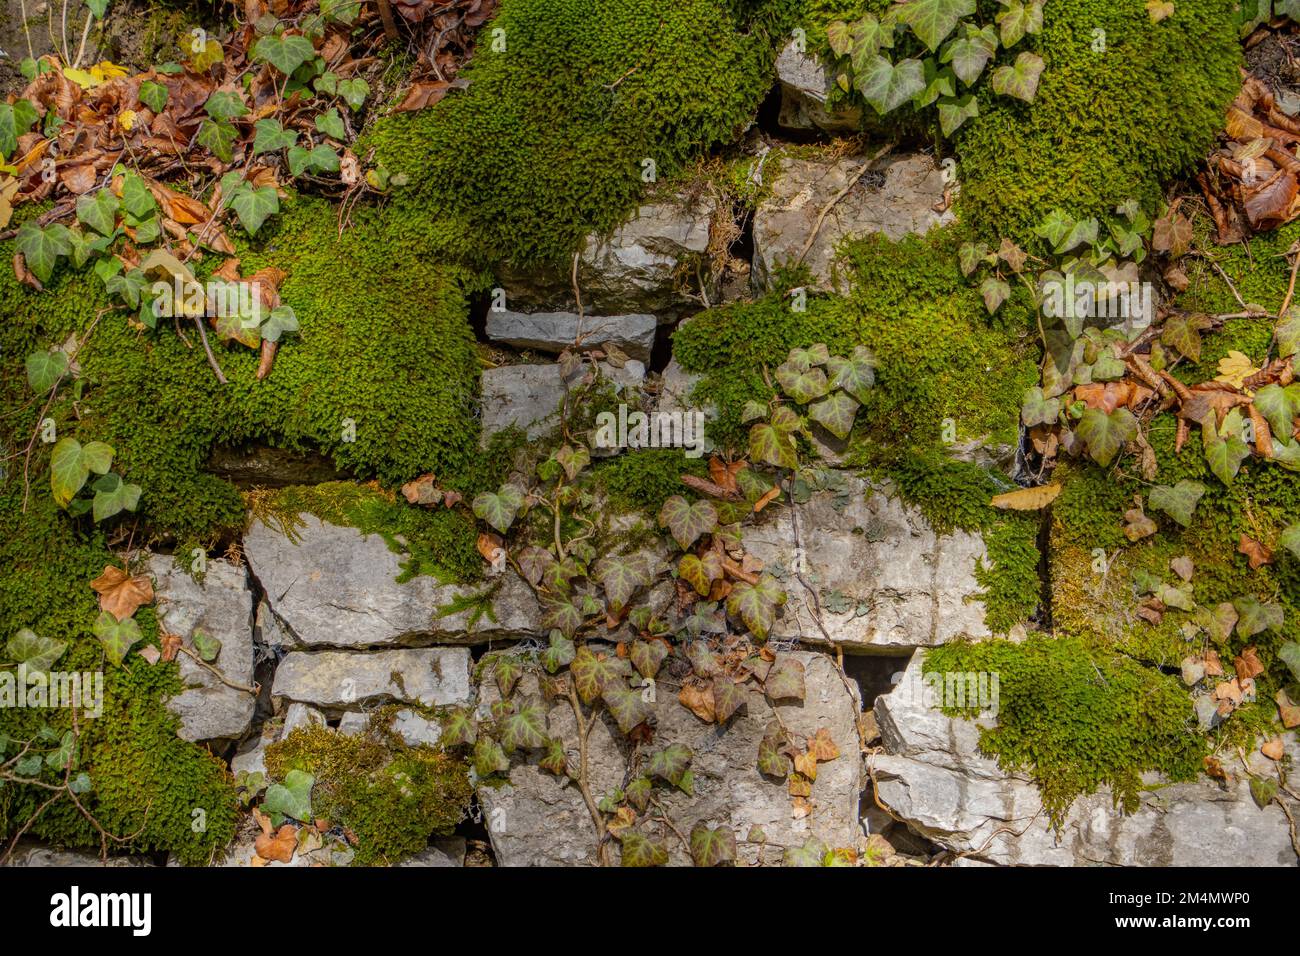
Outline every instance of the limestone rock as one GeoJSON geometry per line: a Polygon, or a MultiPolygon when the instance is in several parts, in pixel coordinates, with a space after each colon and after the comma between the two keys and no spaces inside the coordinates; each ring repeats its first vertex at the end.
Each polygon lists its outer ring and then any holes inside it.
{"type": "Polygon", "coordinates": [[[484,616],[470,629],[471,608],[440,617],[438,610],[456,599],[482,592],[487,585],[468,586],[440,585],[427,575],[399,584],[400,556],[389,549],[382,537],[323,522],[304,513],[297,543],[257,520],[243,539],[245,556],[263,586],[272,609],[300,646],[357,648],[438,643],[471,643],[540,633],[541,610],[530,587],[510,569],[505,571],[493,599],[495,623],[484,616]]]}
{"type": "MultiPolygon", "coordinates": [[[[815,278],[815,289],[844,291],[846,283],[834,273],[834,250],[842,239],[881,232],[895,241],[910,233],[923,234],[933,227],[953,221],[952,212],[936,213],[932,207],[943,199],[944,178],[928,156],[914,154],[883,158],[831,207],[803,261],[815,278]]],[[[865,157],[810,159],[783,157],[779,174],[773,178],[770,195],[760,203],[753,220],[754,250],[753,275],[757,289],[769,289],[774,273],[783,264],[797,262],[825,207],[849,184],[867,162],[865,157]]]]}
{"type": "MultiPolygon", "coordinates": [[[[993,759],[978,753],[979,723],[948,718],[932,706],[920,677],[924,653],[916,654],[897,689],[876,699],[875,708],[888,754],[869,757],[882,801],[926,838],[954,852],[968,852],[984,863],[1034,865],[1212,866],[1297,866],[1284,814],[1276,805],[1260,810],[1249,796],[1247,780],[1239,779],[1224,789],[1207,779],[1161,787],[1144,795],[1138,811],[1126,816],[1116,809],[1109,787],[1077,799],[1067,815],[1059,839],[1047,821],[1036,786],[1025,776],[1003,772],[993,759]]],[[[1293,758],[1300,757],[1300,746],[1293,739],[1289,745],[1293,758]]]]}
{"type": "Polygon", "coordinates": [[[401,862],[398,866],[406,868],[419,867],[463,867],[466,853],[466,840],[461,837],[436,838],[427,849],[401,862]]]}
{"type": "Polygon", "coordinates": [[[563,401],[566,388],[558,364],[516,364],[484,370],[481,377],[482,439],[485,443],[490,436],[514,425],[526,431],[529,438],[537,438],[547,433],[557,424],[556,415],[563,401]]]}
{"type": "MultiPolygon", "coordinates": [[[[655,790],[678,828],[687,833],[698,822],[731,827],[736,832],[739,858],[753,863],[760,847],[744,842],[752,826],[761,826],[767,837],[765,861],[778,861],[784,848],[803,845],[813,834],[832,846],[855,846],[859,837],[858,800],[862,785],[854,721],[859,711],[856,689],[851,695],[830,657],[817,652],[795,652],[794,656],[805,666],[806,700],[781,704],[778,709],[786,726],[795,734],[810,734],[825,726],[842,753],[837,759],[819,765],[812,796],[812,815],[796,821],[785,782],[761,775],[756,764],[758,745],[774,711],[761,692],[750,686],[747,705],[723,727],[703,723],[679,703],[674,692],[661,690],[654,706],[655,736],[652,751],[677,741],[691,747],[695,797],[668,788],[655,790]]],[[[514,759],[506,786],[478,788],[491,839],[500,866],[590,865],[595,862],[594,826],[577,788],[538,768],[535,758],[525,762],[514,759]]],[[[589,763],[592,791],[598,795],[624,783],[628,753],[626,741],[606,716],[596,722],[589,739],[589,763]]],[[[573,713],[566,702],[549,710],[549,733],[572,743],[576,740],[573,713]]],[[[494,683],[487,681],[480,687],[480,709],[499,697],[494,683]]],[[[677,841],[669,841],[672,864],[689,862],[677,841]]],[[[528,676],[515,694],[535,692],[535,678],[528,676]]]]}
{"type": "Polygon", "coordinates": [[[371,702],[395,701],[430,706],[464,704],[470,700],[470,654],[464,646],[359,652],[339,651],[295,651],[287,655],[278,666],[272,691],[273,697],[310,704],[323,709],[339,710],[371,702]]]}
{"type": "Polygon", "coordinates": [[[827,107],[827,99],[834,87],[834,81],[825,65],[815,56],[801,48],[793,39],[782,51],[775,64],[781,92],[781,106],[777,122],[782,128],[793,130],[819,130],[830,133],[855,132],[861,127],[862,108],[847,105],[832,109],[827,107]]]}
{"type": "Polygon", "coordinates": [[[485,331],[489,339],[518,347],[558,354],[580,342],[585,349],[613,344],[631,358],[644,362],[649,361],[658,323],[654,315],[646,314],[613,315],[609,316],[579,315],[573,312],[548,312],[526,313],[506,310],[500,312],[488,311],[485,331]]]}
{"type": "Polygon", "coordinates": [[[136,856],[111,856],[106,860],[101,859],[96,853],[76,850],[60,850],[34,842],[22,844],[16,849],[8,862],[0,865],[10,867],[75,867],[113,868],[128,867],[151,867],[156,865],[148,858],[136,856]]]}
{"type": "MultiPolygon", "coordinates": [[[[220,653],[213,663],[230,681],[252,687],[254,676],[252,597],[244,570],[224,560],[209,560],[202,585],[198,583],[168,555],[153,555],[149,562],[149,572],[154,579],[162,630],[189,640],[197,628],[221,642],[220,653]]],[[[185,689],[168,701],[168,707],[182,719],[178,735],[189,741],[241,739],[251,725],[255,703],[253,694],[229,686],[184,653],[178,657],[180,677],[185,689]]]]}
{"type": "Polygon", "coordinates": [[[790,506],[768,507],[755,525],[745,528],[742,540],[745,551],[763,560],[769,569],[783,575],[788,599],[774,630],[776,636],[812,642],[841,644],[850,649],[879,652],[941,644],[962,634],[977,638],[988,634],[974,570],[987,553],[980,535],[962,532],[938,536],[918,511],[847,473],[832,473],[839,476],[838,489],[817,490],[805,504],[796,505],[805,579],[818,592],[824,635],[813,614],[811,597],[792,573],[797,563],[795,526],[790,506]]]}

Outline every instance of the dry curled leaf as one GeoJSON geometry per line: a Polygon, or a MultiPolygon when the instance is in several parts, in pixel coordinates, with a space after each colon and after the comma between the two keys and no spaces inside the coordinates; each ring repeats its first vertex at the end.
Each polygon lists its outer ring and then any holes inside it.
{"type": "Polygon", "coordinates": [[[298,844],[297,829],[291,824],[285,824],[277,831],[273,837],[263,833],[256,838],[255,845],[255,851],[258,856],[268,861],[275,861],[287,864],[291,862],[298,844]]]}
{"type": "Polygon", "coordinates": [[[1003,509],[1018,510],[1037,510],[1047,506],[1060,494],[1062,486],[1058,481],[1047,485],[1020,489],[995,496],[990,502],[991,506],[1003,509]]]}
{"type": "Polygon", "coordinates": [[[139,607],[152,603],[155,598],[151,579],[146,575],[129,576],[124,570],[112,565],[106,565],[103,573],[90,583],[91,588],[100,594],[100,609],[109,612],[119,621],[132,617],[139,607]]]}
{"type": "Polygon", "coordinates": [[[1247,557],[1250,569],[1255,570],[1272,563],[1274,555],[1271,550],[1255,539],[1243,533],[1240,536],[1237,551],[1247,557]]]}

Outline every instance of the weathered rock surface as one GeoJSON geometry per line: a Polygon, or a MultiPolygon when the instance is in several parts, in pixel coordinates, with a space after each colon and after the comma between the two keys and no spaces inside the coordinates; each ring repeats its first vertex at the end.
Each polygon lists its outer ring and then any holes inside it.
{"type": "MultiPolygon", "coordinates": [[[[897,689],[876,699],[875,710],[888,754],[869,756],[881,800],[922,835],[955,852],[971,852],[976,860],[1000,864],[1049,865],[1204,866],[1297,866],[1285,816],[1276,805],[1260,810],[1249,795],[1247,782],[1241,779],[1224,788],[1207,779],[1161,787],[1146,794],[1138,811],[1126,816],[1116,810],[1108,787],[1075,800],[1058,838],[1043,814],[1037,788],[1024,776],[1002,772],[994,760],[978,753],[979,723],[948,718],[931,706],[921,679],[923,653],[916,654],[897,689]]],[[[1289,745],[1293,757],[1300,757],[1300,746],[1293,740],[1289,745]]]]}
{"type": "Polygon", "coordinates": [[[71,850],[60,850],[41,844],[33,842],[22,845],[15,849],[8,862],[0,865],[8,867],[106,867],[114,868],[125,867],[151,867],[156,865],[151,859],[137,856],[111,856],[106,860],[91,852],[71,850]]]}
{"type": "Polygon", "coordinates": [[[487,585],[467,586],[441,585],[426,575],[398,584],[400,556],[389,549],[382,537],[323,522],[304,513],[297,543],[257,520],[244,538],[244,554],[265,590],[271,608],[301,646],[358,648],[439,643],[471,643],[540,633],[541,610],[530,587],[511,570],[505,570],[493,600],[495,623],[485,615],[470,629],[471,609],[441,616],[438,610],[456,599],[481,592],[487,585]]]}
{"type": "MultiPolygon", "coordinates": [[[[606,237],[588,236],[580,255],[577,276],[585,311],[607,314],[646,313],[658,316],[661,321],[674,319],[685,310],[698,309],[698,301],[687,296],[680,290],[682,270],[694,275],[692,264],[707,252],[714,205],[707,197],[693,201],[681,196],[675,199],[641,205],[636,214],[606,237]]],[[[574,309],[571,271],[555,269],[544,273],[504,273],[502,281],[510,308],[574,309]]]]}
{"type": "Polygon", "coordinates": [[[565,387],[559,364],[516,364],[484,370],[481,377],[481,435],[484,443],[494,434],[512,426],[522,428],[531,439],[547,434],[557,423],[556,415],[564,399],[565,387]]]}
{"type": "MultiPolygon", "coordinates": [[[[829,656],[813,652],[793,653],[805,665],[806,701],[783,703],[776,709],[792,733],[810,735],[825,726],[842,753],[837,759],[819,765],[812,795],[814,810],[808,818],[795,820],[786,783],[760,774],[756,764],[759,742],[774,710],[759,690],[749,689],[747,706],[723,727],[703,723],[678,702],[675,692],[661,688],[654,706],[655,736],[650,752],[678,741],[693,750],[694,798],[674,789],[655,789],[676,826],[686,834],[698,822],[731,827],[736,834],[740,859],[753,863],[760,847],[744,842],[752,826],[760,826],[767,837],[766,862],[778,860],[784,848],[803,845],[813,834],[832,846],[856,846],[859,837],[858,800],[862,784],[855,723],[859,705],[855,691],[851,696],[829,656]]],[[[592,821],[577,788],[540,769],[533,758],[526,762],[514,759],[507,786],[478,788],[499,865],[594,865],[596,843],[592,821]]],[[[605,716],[595,724],[588,741],[591,790],[598,796],[625,782],[629,744],[605,716]]],[[[549,732],[571,744],[570,760],[577,765],[576,732],[571,707],[564,702],[548,712],[549,732]]],[[[480,687],[481,709],[500,696],[490,680],[480,687]]],[[[679,843],[669,837],[672,864],[689,862],[679,843]]],[[[515,694],[536,692],[535,678],[528,677],[515,694]]]]}
{"type": "MultiPolygon", "coordinates": [[[[213,664],[232,682],[251,687],[254,679],[254,647],[252,617],[252,596],[244,570],[224,560],[209,560],[202,585],[198,583],[168,555],[155,555],[150,558],[149,572],[154,579],[162,630],[189,640],[197,628],[221,642],[221,650],[213,664]]],[[[178,735],[189,741],[239,739],[250,728],[255,706],[255,695],[229,686],[184,653],[178,657],[180,677],[185,689],[168,701],[168,707],[182,718],[178,735]]]]}
{"type": "Polygon", "coordinates": [[[470,700],[470,657],[467,647],[443,647],[360,652],[338,651],[297,651],[289,653],[278,665],[272,691],[273,697],[310,704],[320,708],[338,710],[373,702],[393,701],[428,706],[463,704],[470,700]]]}
{"type": "Polygon", "coordinates": [[[981,536],[963,532],[939,536],[918,512],[854,476],[843,473],[842,491],[817,490],[804,505],[766,508],[759,522],[743,531],[743,548],[784,577],[788,599],[774,630],[776,636],[818,643],[832,642],[855,650],[883,652],[940,644],[962,635],[980,637],[989,634],[974,570],[987,553],[981,536]],[[802,545],[803,577],[818,593],[823,631],[813,612],[815,602],[793,574],[802,545]]]}
{"type": "MultiPolygon", "coordinates": [[[[883,158],[831,207],[803,261],[815,278],[815,288],[842,290],[845,285],[835,272],[834,250],[842,239],[880,232],[897,241],[909,233],[925,234],[930,228],[953,221],[952,211],[937,213],[933,207],[943,199],[944,180],[930,157],[917,154],[883,158]]],[[[754,246],[753,276],[757,289],[768,289],[776,270],[783,264],[797,262],[824,209],[862,170],[866,157],[817,160],[782,157],[780,174],[773,178],[770,195],[760,203],[753,220],[754,246]]]]}
{"type": "Polygon", "coordinates": [[[781,91],[781,106],[777,122],[782,128],[793,130],[818,130],[831,133],[853,132],[861,127],[862,109],[851,106],[828,108],[827,99],[834,87],[834,81],[825,65],[815,56],[800,48],[800,44],[792,39],[778,56],[775,65],[781,91]]]}
{"type": "Polygon", "coordinates": [[[557,354],[580,343],[583,348],[593,348],[613,344],[631,358],[645,362],[650,360],[658,322],[653,314],[636,314],[600,316],[570,312],[547,312],[525,313],[506,310],[501,312],[488,311],[485,331],[489,339],[514,346],[557,354]]]}
{"type": "Polygon", "coordinates": [[[466,853],[466,840],[460,837],[435,838],[427,849],[407,859],[397,866],[406,868],[427,867],[463,867],[466,853]]]}

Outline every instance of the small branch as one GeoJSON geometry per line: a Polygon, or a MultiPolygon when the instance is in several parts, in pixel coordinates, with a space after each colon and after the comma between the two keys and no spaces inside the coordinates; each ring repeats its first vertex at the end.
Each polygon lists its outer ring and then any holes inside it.
{"type": "Polygon", "coordinates": [[[851,191],[861,178],[871,169],[875,162],[891,151],[894,147],[895,143],[888,143],[867,159],[862,167],[850,180],[847,185],[824,206],[799,255],[796,262],[801,264],[813,245],[827,216],[832,208],[851,191]]]}
{"type": "Polygon", "coordinates": [[[216,359],[210,346],[202,320],[199,316],[192,317],[199,334],[200,339],[208,361],[216,376],[220,384],[224,385],[229,384],[220,367],[216,359]]]}

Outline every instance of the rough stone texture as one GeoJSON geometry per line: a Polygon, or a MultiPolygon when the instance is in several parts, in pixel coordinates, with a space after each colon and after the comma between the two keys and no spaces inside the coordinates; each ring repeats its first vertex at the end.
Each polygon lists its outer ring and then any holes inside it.
{"type": "MultiPolygon", "coordinates": [[[[842,752],[839,758],[819,765],[812,797],[814,810],[809,818],[794,820],[786,782],[763,776],[756,767],[757,747],[773,711],[763,694],[750,686],[747,706],[724,727],[703,723],[677,701],[675,692],[661,690],[654,708],[655,736],[651,751],[678,741],[693,749],[694,797],[657,786],[656,791],[677,826],[686,834],[698,821],[730,826],[743,842],[754,824],[762,827],[768,840],[765,861],[776,861],[785,847],[800,845],[814,834],[832,846],[856,846],[859,838],[858,801],[862,783],[854,722],[859,709],[856,692],[851,696],[829,656],[813,652],[794,652],[806,668],[806,701],[783,703],[778,709],[784,723],[794,734],[810,734],[825,726],[842,752]]],[[[595,842],[593,824],[576,786],[562,786],[558,778],[540,769],[533,758],[526,762],[514,759],[506,786],[479,788],[479,795],[499,865],[593,865],[595,842]]],[[[589,764],[592,790],[597,796],[625,782],[628,743],[606,716],[597,722],[590,736],[589,764]]],[[[549,711],[549,732],[573,745],[569,759],[577,764],[576,735],[571,708],[564,702],[549,711]]],[[[486,681],[480,688],[480,708],[499,698],[494,682],[486,681]]],[[[673,865],[689,862],[678,841],[668,840],[673,865]]],[[[739,857],[750,863],[757,857],[757,846],[739,843],[739,857]]],[[[536,692],[535,678],[527,677],[515,694],[536,692]]]]}
{"type": "MultiPolygon", "coordinates": [[[[251,687],[254,679],[254,657],[251,595],[244,570],[224,560],[209,560],[202,585],[196,583],[184,568],[177,566],[172,556],[154,554],[149,561],[149,572],[154,578],[161,629],[181,637],[188,641],[197,628],[221,642],[221,651],[213,664],[234,682],[251,687]]],[[[251,725],[255,704],[254,695],[228,686],[185,654],[178,657],[181,679],[185,689],[168,701],[168,707],[182,719],[178,735],[188,741],[240,739],[251,725]]]]}
{"type": "Polygon", "coordinates": [[[267,774],[265,762],[266,748],[279,739],[279,734],[275,727],[268,723],[263,726],[261,735],[250,745],[245,743],[242,749],[230,760],[230,771],[232,775],[237,776],[242,772],[267,774]]]}
{"type": "MultiPolygon", "coordinates": [[[[817,625],[811,596],[791,573],[785,580],[789,598],[773,631],[777,636],[817,643],[831,642],[862,651],[886,652],[940,644],[960,635],[988,636],[974,570],[987,553],[981,536],[964,532],[938,536],[918,511],[879,491],[860,478],[847,476],[847,500],[828,491],[816,491],[807,503],[797,506],[799,535],[804,551],[804,578],[818,593],[826,636],[817,625]],[[835,591],[850,603],[847,610],[835,614],[826,604],[835,591]]],[[[766,508],[759,522],[743,531],[744,551],[763,560],[770,569],[788,572],[794,570],[796,537],[790,506],[766,508]]]]}
{"type": "Polygon", "coordinates": [[[281,734],[282,738],[297,729],[312,726],[310,725],[323,726],[327,723],[324,713],[315,707],[303,703],[293,702],[286,708],[281,734]]]}
{"type": "Polygon", "coordinates": [[[486,333],[489,339],[517,347],[559,354],[579,342],[584,349],[613,344],[631,358],[645,362],[649,360],[654,343],[657,324],[655,316],[648,314],[598,316],[586,314],[581,316],[573,312],[547,312],[525,313],[506,310],[501,312],[489,311],[486,322],[486,333]]]}
{"type": "Polygon", "coordinates": [[[370,702],[393,701],[430,706],[464,704],[470,699],[470,657],[467,647],[446,647],[359,652],[337,651],[297,651],[289,653],[279,664],[272,690],[273,697],[306,703],[327,709],[342,709],[370,702]]]}
{"type": "Polygon", "coordinates": [[[830,110],[826,104],[828,96],[834,88],[834,81],[829,71],[816,56],[800,49],[793,39],[779,55],[775,64],[781,91],[781,106],[777,122],[782,128],[794,130],[819,130],[832,133],[851,132],[858,130],[862,119],[862,109],[850,105],[830,110]]]}
{"type": "MultiPolygon", "coordinates": [[[[879,232],[897,240],[909,233],[922,233],[953,220],[952,212],[936,213],[932,207],[943,198],[944,183],[930,156],[902,155],[883,159],[854,185],[850,192],[832,206],[803,262],[815,276],[814,288],[829,290],[843,285],[834,274],[833,251],[843,238],[879,232]]],[[[761,202],[753,220],[754,245],[753,277],[757,289],[767,289],[778,266],[797,261],[824,208],[861,171],[865,157],[819,160],[783,157],[779,174],[772,181],[771,194],[761,202]]]]}
{"type": "MultiPolygon", "coordinates": [[[[922,652],[914,657],[897,689],[876,699],[875,710],[888,754],[869,756],[881,799],[923,836],[953,851],[973,851],[978,860],[996,864],[1170,866],[1297,866],[1297,856],[1291,847],[1286,818],[1276,805],[1261,811],[1250,797],[1244,774],[1226,789],[1208,780],[1161,787],[1144,795],[1139,811],[1127,817],[1116,810],[1108,787],[1076,800],[1068,815],[1059,839],[1043,814],[1037,789],[1025,776],[1001,772],[994,760],[978,753],[979,725],[993,718],[976,722],[950,719],[929,705],[921,680],[922,652]]],[[[1256,772],[1273,773],[1261,765],[1268,762],[1256,752],[1256,772]]],[[[1288,743],[1293,758],[1300,757],[1300,743],[1288,743]]]]}
{"type": "Polygon", "coordinates": [[[530,439],[543,436],[557,424],[556,415],[563,401],[565,388],[559,364],[516,364],[484,370],[481,377],[481,440],[485,444],[492,435],[512,426],[524,429],[530,439]]]}
{"type": "MultiPolygon", "coordinates": [[[[605,237],[588,236],[579,257],[578,280],[585,311],[604,314],[649,313],[664,321],[678,317],[682,312],[698,309],[698,300],[687,297],[680,289],[680,274],[684,268],[694,275],[692,264],[708,249],[711,219],[715,206],[706,196],[690,203],[685,197],[642,205],[631,219],[605,237]]],[[[506,272],[501,277],[510,307],[575,309],[570,269],[524,274],[506,272]]]]}
{"type": "Polygon", "coordinates": [[[398,864],[399,867],[463,867],[466,851],[466,840],[460,837],[436,838],[427,849],[398,864]]]}
{"type": "Polygon", "coordinates": [[[110,856],[107,860],[103,860],[95,853],[71,850],[59,850],[37,843],[19,845],[8,862],[0,865],[8,867],[97,867],[152,867],[156,865],[149,858],[133,856],[110,856]]]}
{"type": "Polygon", "coordinates": [[[355,648],[438,643],[473,643],[540,633],[541,610],[531,589],[513,570],[506,570],[493,600],[495,623],[485,615],[469,630],[470,609],[439,617],[437,609],[463,596],[481,592],[486,585],[467,586],[441,585],[426,575],[398,585],[400,556],[390,550],[382,537],[323,522],[304,513],[297,543],[257,520],[244,537],[244,554],[265,590],[271,608],[302,646],[355,648]]]}
{"type": "MultiPolygon", "coordinates": [[[[403,708],[394,714],[391,728],[407,745],[412,747],[422,745],[434,746],[438,744],[441,736],[441,726],[435,721],[427,718],[409,708],[403,708]]],[[[348,711],[343,714],[338,725],[338,732],[351,735],[365,733],[370,723],[370,714],[353,711],[348,711]]]]}

